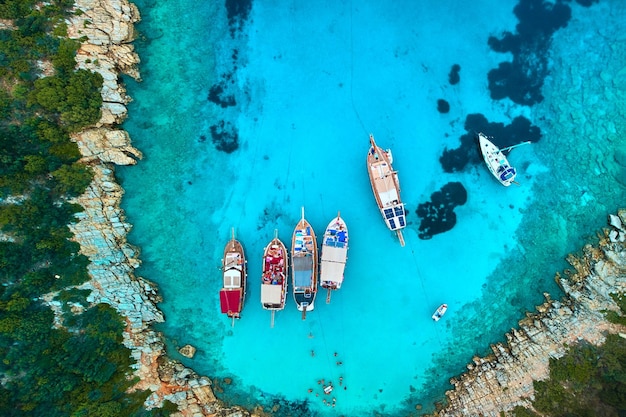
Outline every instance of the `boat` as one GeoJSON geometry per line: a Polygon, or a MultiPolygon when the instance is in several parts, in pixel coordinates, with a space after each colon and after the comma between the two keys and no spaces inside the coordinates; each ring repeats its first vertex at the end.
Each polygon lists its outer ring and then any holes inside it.
{"type": "Polygon", "coordinates": [[[288,254],[287,249],[283,242],[279,240],[277,230],[275,230],[274,237],[264,249],[264,254],[262,271],[261,294],[261,301],[263,309],[271,310],[271,327],[274,327],[275,312],[285,309],[287,286],[288,262],[288,254]]]}
{"type": "Polygon", "coordinates": [[[236,239],[234,229],[231,229],[232,237],[226,245],[224,251],[222,262],[223,286],[219,293],[221,312],[225,314],[232,319],[232,324],[234,327],[234,320],[240,318],[245,299],[247,274],[246,267],[246,260],[242,244],[236,239]]]}
{"type": "Polygon", "coordinates": [[[306,312],[314,310],[314,305],[317,289],[317,269],[318,265],[317,252],[317,243],[315,234],[311,226],[304,216],[304,208],[302,208],[302,217],[295,227],[292,238],[292,247],[291,251],[292,259],[292,270],[293,294],[298,310],[302,312],[302,319],[306,319],[306,312]]]}
{"type": "Polygon", "coordinates": [[[439,320],[446,312],[448,307],[447,304],[444,303],[439,306],[432,316],[432,319],[435,321],[439,321],[439,320]]]}
{"type": "Polygon", "coordinates": [[[367,156],[367,166],[371,184],[374,195],[381,214],[387,226],[391,231],[395,231],[400,241],[401,246],[405,245],[404,239],[401,231],[406,225],[405,209],[400,197],[400,187],[397,172],[392,169],[393,156],[390,150],[384,150],[375,143],[374,136],[370,133],[370,147],[367,156]]]}
{"type": "Polygon", "coordinates": [[[515,183],[516,171],[509,163],[502,150],[500,149],[491,142],[486,135],[482,133],[478,133],[479,148],[485,162],[489,170],[500,183],[505,186],[509,186],[513,183],[515,183]]]}
{"type": "Polygon", "coordinates": [[[343,282],[348,248],[348,229],[345,222],[338,213],[337,217],[332,220],[328,225],[324,234],[321,247],[320,278],[320,283],[321,287],[327,289],[327,294],[326,303],[329,304],[332,291],[340,289],[343,282]]]}

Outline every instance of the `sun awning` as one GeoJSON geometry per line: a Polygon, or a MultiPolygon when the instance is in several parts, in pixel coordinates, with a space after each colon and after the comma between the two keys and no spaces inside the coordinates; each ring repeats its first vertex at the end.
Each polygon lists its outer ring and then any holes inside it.
{"type": "Polygon", "coordinates": [[[269,285],[265,284],[261,286],[261,302],[264,304],[280,304],[282,300],[282,285],[269,285]]]}
{"type": "Polygon", "coordinates": [[[310,287],[312,284],[313,262],[313,258],[310,256],[306,256],[302,257],[293,257],[294,271],[294,277],[295,287],[310,287]]]}
{"type": "Polygon", "coordinates": [[[321,281],[330,281],[340,283],[343,281],[344,270],[345,268],[345,263],[332,262],[323,260],[321,264],[321,281]]]}
{"type": "Polygon", "coordinates": [[[232,290],[228,290],[222,289],[220,292],[220,304],[222,313],[237,313],[241,311],[241,289],[232,290]]]}

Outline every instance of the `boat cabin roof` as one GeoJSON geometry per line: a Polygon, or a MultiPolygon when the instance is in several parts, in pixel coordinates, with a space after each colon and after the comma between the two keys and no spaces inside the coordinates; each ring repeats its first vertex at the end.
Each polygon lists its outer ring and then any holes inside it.
{"type": "Polygon", "coordinates": [[[305,257],[293,257],[294,275],[294,283],[295,287],[310,287],[312,278],[313,266],[313,259],[310,255],[305,257]]]}
{"type": "Polygon", "coordinates": [[[278,285],[265,284],[261,286],[261,302],[264,304],[280,304],[282,301],[282,286],[278,285]]]}
{"type": "Polygon", "coordinates": [[[241,287],[241,271],[237,269],[230,269],[225,271],[223,275],[223,287],[228,289],[237,288],[241,287]]]}
{"type": "Polygon", "coordinates": [[[335,262],[322,260],[321,271],[321,281],[328,281],[340,283],[343,281],[344,276],[345,264],[344,262],[335,262]]]}
{"type": "Polygon", "coordinates": [[[225,267],[228,268],[234,267],[241,264],[242,263],[242,259],[240,253],[236,252],[230,252],[226,254],[225,262],[225,267]]]}

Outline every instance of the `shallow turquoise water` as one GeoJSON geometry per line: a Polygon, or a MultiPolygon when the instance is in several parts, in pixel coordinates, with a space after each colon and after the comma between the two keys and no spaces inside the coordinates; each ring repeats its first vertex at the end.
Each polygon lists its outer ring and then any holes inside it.
{"type": "MultiPolygon", "coordinates": [[[[552,275],[565,267],[564,256],[577,248],[604,223],[604,214],[623,200],[623,188],[606,191],[609,180],[585,183],[588,198],[580,199],[575,177],[589,171],[583,164],[563,166],[545,151],[558,142],[545,120],[550,114],[490,97],[485,75],[508,57],[489,48],[487,37],[515,30],[514,1],[468,3],[452,0],[420,6],[410,1],[390,8],[383,2],[319,2],[301,3],[254,2],[245,23],[231,35],[225,7],[191,0],[161,2],[137,1],[143,20],[138,26],[143,83],[127,83],[133,101],[125,127],[145,157],[137,166],[117,169],[126,193],[123,204],[133,228],[128,240],[142,248],[140,275],[158,283],[165,301],[160,305],[168,321],[162,326],[172,355],[206,376],[234,379],[219,396],[226,401],[250,406],[280,404],[278,415],[340,414],[354,416],[376,412],[399,416],[442,399],[450,377],[462,372],[474,354],[482,354],[548,293],[559,296],[552,275]],[[302,208],[319,236],[339,210],[349,226],[351,241],[344,285],[327,306],[321,292],[314,311],[302,322],[291,296],[271,329],[269,313],[261,309],[259,293],[262,250],[276,230],[287,245],[302,208]],[[455,173],[444,173],[438,160],[445,148],[457,148],[466,115],[480,112],[492,122],[508,123],[521,114],[543,129],[542,141],[514,150],[509,159],[522,170],[519,187],[502,188],[480,164],[455,173]],[[370,131],[382,147],[392,148],[410,221],[403,249],[379,218],[366,173],[365,159],[370,131]],[[232,226],[244,245],[249,260],[249,288],[242,318],[234,327],[219,313],[220,259],[232,226]],[[457,223],[453,229],[427,240],[418,239],[416,207],[449,182],[461,182],[467,191],[467,202],[455,208],[457,223]],[[209,128],[222,120],[238,128],[239,149],[229,154],[215,150],[209,128]],[[236,106],[221,107],[207,100],[211,87],[226,75],[236,106]],[[182,359],[174,349],[188,343],[199,348],[194,360],[182,359]],[[461,83],[450,86],[447,75],[453,63],[461,65],[461,83]],[[429,317],[442,301],[451,307],[438,324],[429,317]],[[451,113],[438,113],[436,101],[442,97],[450,103],[451,113]],[[331,397],[322,395],[320,380],[337,386],[331,397]],[[572,181],[573,187],[560,187],[558,196],[545,184],[572,181]],[[334,409],[322,402],[337,399],[334,409]]],[[[599,19],[603,4],[587,9],[572,5],[575,19],[599,19]]],[[[590,141],[589,137],[572,136],[571,140],[590,141]]]]}

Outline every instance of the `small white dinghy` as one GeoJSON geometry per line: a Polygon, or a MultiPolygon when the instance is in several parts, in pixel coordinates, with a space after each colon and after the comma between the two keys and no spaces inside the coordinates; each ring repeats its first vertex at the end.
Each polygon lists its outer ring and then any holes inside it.
{"type": "Polygon", "coordinates": [[[448,307],[447,304],[443,303],[445,304],[440,305],[437,309],[432,316],[432,319],[435,321],[439,321],[439,320],[446,312],[448,307]]]}

